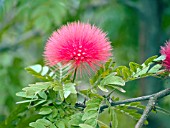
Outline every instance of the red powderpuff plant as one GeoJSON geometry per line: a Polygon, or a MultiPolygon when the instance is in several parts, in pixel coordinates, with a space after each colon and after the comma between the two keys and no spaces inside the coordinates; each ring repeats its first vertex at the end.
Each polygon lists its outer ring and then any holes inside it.
{"type": "Polygon", "coordinates": [[[59,30],[55,31],[47,41],[44,53],[45,59],[47,65],[52,66],[56,65],[58,63],[66,64],[70,63],[72,66],[71,70],[72,69],[82,74],[82,69],[86,72],[90,73],[91,70],[95,71],[99,67],[108,60],[111,55],[111,46],[109,41],[107,37],[106,38],[106,33],[102,32],[100,29],[93,25],[86,23],[76,22],[72,22],[74,23],[69,23],[60,28],[59,30]]]}
{"type": "Polygon", "coordinates": [[[164,61],[163,59],[163,65],[169,72],[170,70],[170,42],[167,42],[163,48],[162,46],[160,52],[163,56],[164,54],[166,58],[165,59],[164,61]]]}

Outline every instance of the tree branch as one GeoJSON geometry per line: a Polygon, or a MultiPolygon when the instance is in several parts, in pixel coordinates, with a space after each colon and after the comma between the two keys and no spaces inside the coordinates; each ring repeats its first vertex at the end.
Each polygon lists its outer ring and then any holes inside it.
{"type": "MultiPolygon", "coordinates": [[[[141,128],[143,125],[148,116],[151,111],[151,110],[155,108],[155,105],[158,99],[160,99],[168,95],[170,95],[170,88],[166,88],[168,89],[165,89],[161,91],[154,94],[140,97],[134,98],[129,99],[115,102],[111,102],[111,104],[110,102],[111,106],[115,106],[117,105],[129,103],[134,102],[149,100],[148,104],[147,104],[146,108],[143,113],[141,117],[137,123],[135,127],[136,128],[141,128]]],[[[85,109],[86,105],[85,104],[77,103],[76,102],[75,107],[85,109]]],[[[99,111],[100,113],[105,109],[109,107],[108,105],[104,105],[102,106],[101,106],[99,111]]]]}
{"type": "MultiPolygon", "coordinates": [[[[111,106],[116,106],[117,105],[129,103],[134,102],[143,101],[148,100],[152,97],[158,96],[157,100],[158,99],[162,98],[170,94],[170,88],[168,88],[166,89],[161,91],[154,94],[140,97],[134,98],[129,99],[115,102],[111,102],[111,106]]],[[[104,105],[103,106],[102,105],[100,109],[101,113],[105,108],[108,108],[108,105],[104,105]]]]}
{"type": "Polygon", "coordinates": [[[141,128],[143,125],[149,114],[154,107],[156,103],[156,100],[158,100],[153,97],[152,97],[150,98],[145,110],[144,111],[141,117],[137,123],[135,127],[136,128],[141,128]]]}
{"type": "Polygon", "coordinates": [[[157,93],[153,96],[149,98],[149,101],[146,107],[146,108],[143,113],[141,117],[137,123],[135,127],[136,128],[142,128],[143,125],[148,116],[152,109],[154,109],[156,103],[158,99],[162,98],[170,94],[170,88],[166,89],[162,91],[157,93]]]}

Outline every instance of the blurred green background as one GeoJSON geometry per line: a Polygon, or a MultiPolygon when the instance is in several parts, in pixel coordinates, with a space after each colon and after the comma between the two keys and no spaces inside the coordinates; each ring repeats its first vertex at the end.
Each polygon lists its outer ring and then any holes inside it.
{"type": "MultiPolygon", "coordinates": [[[[0,0],[0,122],[4,121],[16,106],[15,102],[19,100],[15,94],[25,86],[36,81],[23,69],[26,67],[38,63],[43,64],[43,52],[45,43],[52,32],[68,22],[77,21],[88,22],[97,26],[107,32],[113,47],[113,54],[117,65],[127,65],[131,61],[141,63],[148,57],[154,55],[159,55],[160,46],[164,44],[165,41],[169,39],[170,35],[170,0],[0,0]]],[[[149,78],[127,83],[126,89],[127,93],[121,95],[125,98],[135,97],[153,93],[165,88],[170,87],[169,81],[168,79],[164,80],[149,78]]],[[[169,128],[170,124],[170,116],[158,112],[157,114],[152,114],[149,118],[150,123],[146,128],[169,128]]],[[[119,115],[119,128],[132,128],[135,123],[130,118],[119,115]]],[[[170,111],[170,96],[167,96],[159,102],[160,106],[170,111]]]]}

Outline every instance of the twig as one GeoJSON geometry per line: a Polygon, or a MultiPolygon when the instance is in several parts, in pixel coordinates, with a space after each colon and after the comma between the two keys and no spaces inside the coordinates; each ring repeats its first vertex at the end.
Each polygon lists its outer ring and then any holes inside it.
{"type": "Polygon", "coordinates": [[[166,89],[162,91],[157,93],[153,96],[149,98],[149,101],[146,107],[146,108],[143,113],[141,117],[137,123],[135,127],[136,128],[141,128],[143,125],[148,116],[152,109],[154,109],[156,103],[158,99],[162,98],[170,94],[170,88],[166,89]]]}

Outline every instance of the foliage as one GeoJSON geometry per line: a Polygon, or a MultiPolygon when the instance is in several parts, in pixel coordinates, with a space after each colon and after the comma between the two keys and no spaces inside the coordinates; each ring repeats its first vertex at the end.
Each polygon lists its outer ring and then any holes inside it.
{"type": "MultiPolygon", "coordinates": [[[[95,76],[90,80],[91,85],[87,90],[82,90],[77,88],[78,83],[73,83],[70,76],[70,65],[64,65],[58,64],[54,67],[50,68],[47,66],[35,65],[24,68],[32,75],[40,79],[44,80],[44,82],[37,82],[34,84],[29,84],[29,86],[22,89],[22,91],[17,93],[16,96],[22,97],[22,101],[17,102],[17,104],[26,104],[28,108],[20,108],[15,111],[8,119],[9,124],[14,118],[15,121],[16,114],[24,116],[22,113],[28,114],[30,110],[31,111],[36,114],[35,119],[31,120],[27,120],[29,126],[35,128],[47,128],[45,127],[54,128],[72,128],[76,127],[85,128],[94,128],[101,127],[110,128],[108,127],[118,128],[119,124],[119,121],[117,117],[117,113],[121,113],[130,117],[135,120],[139,120],[141,116],[140,110],[141,112],[146,108],[139,102],[137,102],[126,104],[115,105],[111,103],[119,101],[119,97],[115,98],[112,91],[107,95],[99,95],[96,91],[100,90],[104,92],[109,92],[109,90],[115,90],[125,93],[123,86],[126,86],[126,82],[145,77],[150,76],[160,77],[165,75],[164,72],[160,74],[163,70],[161,65],[157,66],[160,61],[164,60],[163,56],[158,57],[154,56],[146,60],[142,65],[130,61],[129,68],[124,66],[115,67],[113,60],[110,60],[98,70],[95,76]],[[99,119],[99,116],[106,110],[109,118],[109,124],[99,119]],[[80,100],[80,95],[84,100],[82,103],[80,100]],[[106,105],[107,105],[106,109],[101,109],[106,105]]],[[[15,125],[18,126],[21,124],[22,120],[18,120],[15,125]]],[[[144,124],[148,124],[147,120],[144,124]]],[[[28,117],[32,119],[32,116],[28,117]]]]}

